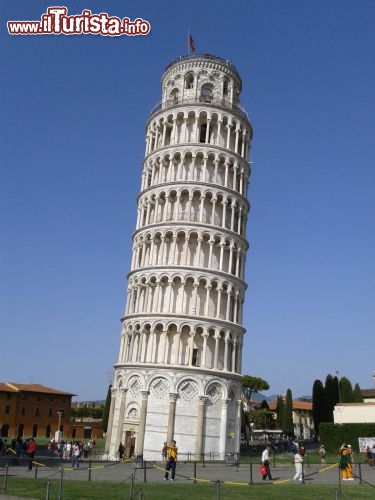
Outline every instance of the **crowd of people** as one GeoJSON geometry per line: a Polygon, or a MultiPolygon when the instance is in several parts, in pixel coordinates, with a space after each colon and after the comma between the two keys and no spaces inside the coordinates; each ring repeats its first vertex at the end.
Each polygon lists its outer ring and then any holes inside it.
{"type": "Polygon", "coordinates": [[[48,449],[51,455],[56,455],[60,458],[67,460],[74,458],[75,454],[80,456],[77,458],[80,458],[83,453],[83,458],[89,458],[90,454],[95,446],[95,440],[91,439],[87,441],[68,441],[62,440],[58,443],[56,443],[55,439],[51,439],[48,444],[48,449]]]}

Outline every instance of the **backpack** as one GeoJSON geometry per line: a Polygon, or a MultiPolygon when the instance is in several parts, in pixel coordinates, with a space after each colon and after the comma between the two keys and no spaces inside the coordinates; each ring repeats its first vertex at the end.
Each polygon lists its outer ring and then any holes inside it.
{"type": "Polygon", "coordinates": [[[343,455],[340,457],[339,466],[339,467],[341,470],[346,469],[349,462],[349,458],[348,455],[343,455]]]}

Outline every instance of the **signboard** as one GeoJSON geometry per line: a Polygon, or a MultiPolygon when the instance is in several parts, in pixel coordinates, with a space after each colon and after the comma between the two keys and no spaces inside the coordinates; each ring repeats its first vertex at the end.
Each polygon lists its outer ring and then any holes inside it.
{"type": "Polygon", "coordinates": [[[362,437],[358,438],[359,446],[359,451],[364,453],[365,452],[366,452],[367,447],[370,447],[371,450],[375,444],[375,437],[368,437],[360,438],[362,437]]]}

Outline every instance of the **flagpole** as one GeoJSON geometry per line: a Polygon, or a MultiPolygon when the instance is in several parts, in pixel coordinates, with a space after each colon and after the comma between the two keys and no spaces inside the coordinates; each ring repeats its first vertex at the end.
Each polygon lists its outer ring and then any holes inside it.
{"type": "Polygon", "coordinates": [[[188,27],[187,45],[187,49],[188,49],[187,54],[189,57],[189,44],[190,46],[189,42],[190,32],[188,27]]]}

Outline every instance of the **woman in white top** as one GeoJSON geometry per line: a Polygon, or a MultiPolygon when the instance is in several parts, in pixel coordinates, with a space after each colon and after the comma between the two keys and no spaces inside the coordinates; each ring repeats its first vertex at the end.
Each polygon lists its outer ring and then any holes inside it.
{"type": "Polygon", "coordinates": [[[269,480],[272,480],[272,476],[271,475],[269,462],[270,456],[270,448],[268,445],[263,452],[261,460],[263,465],[265,466],[265,474],[263,474],[263,480],[266,480],[267,476],[269,480]]]}
{"type": "Polygon", "coordinates": [[[303,458],[298,450],[295,454],[294,457],[295,470],[296,472],[294,476],[293,475],[293,480],[298,480],[303,481],[303,458]]]}

